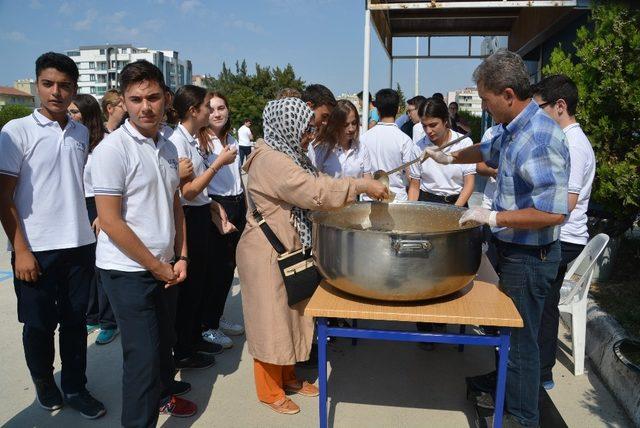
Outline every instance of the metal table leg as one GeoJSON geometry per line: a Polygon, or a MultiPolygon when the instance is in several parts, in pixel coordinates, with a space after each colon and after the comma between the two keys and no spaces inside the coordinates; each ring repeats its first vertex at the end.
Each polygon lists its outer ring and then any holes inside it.
{"type": "Polygon", "coordinates": [[[507,328],[501,328],[500,333],[499,358],[496,392],[494,418],[494,428],[501,428],[504,410],[504,407],[506,384],[507,366],[511,329],[507,328]]]}
{"type": "Polygon", "coordinates": [[[327,415],[327,358],[326,354],[327,346],[327,318],[317,318],[318,346],[318,367],[319,389],[319,419],[321,428],[325,428],[328,426],[327,415]]]}

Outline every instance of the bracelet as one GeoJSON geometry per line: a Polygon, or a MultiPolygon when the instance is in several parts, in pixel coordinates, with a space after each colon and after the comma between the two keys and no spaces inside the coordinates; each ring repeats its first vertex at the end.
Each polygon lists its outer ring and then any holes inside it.
{"type": "Polygon", "coordinates": [[[188,265],[189,263],[189,258],[185,256],[181,256],[183,255],[179,256],[176,260],[176,262],[179,261],[185,261],[188,265]]]}

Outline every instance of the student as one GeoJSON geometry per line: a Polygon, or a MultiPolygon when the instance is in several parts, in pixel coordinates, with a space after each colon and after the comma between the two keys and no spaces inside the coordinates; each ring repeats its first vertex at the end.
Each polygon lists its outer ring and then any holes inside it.
{"type": "Polygon", "coordinates": [[[449,118],[451,126],[451,129],[461,134],[469,133],[471,129],[465,119],[459,115],[459,106],[457,102],[454,101],[449,104],[448,108],[449,112],[449,118]]]}
{"type": "Polygon", "coordinates": [[[588,139],[577,121],[575,116],[578,103],[578,91],[574,81],[563,75],[553,75],[545,78],[533,87],[534,100],[542,110],[550,116],[564,131],[569,148],[571,163],[568,186],[568,204],[569,216],[562,225],[560,231],[561,261],[556,277],[545,300],[538,340],[540,351],[540,382],[545,389],[550,389],[554,386],[552,370],[556,360],[559,314],[558,306],[560,298],[560,293],[567,267],[583,250],[589,238],[587,227],[587,212],[593,180],[594,180],[596,163],[594,152],[588,139]]]}
{"type": "MultiPolygon", "coordinates": [[[[388,171],[415,159],[417,149],[409,137],[400,131],[394,121],[399,107],[399,97],[397,92],[391,89],[382,89],[376,93],[375,101],[381,117],[379,122],[372,128],[363,134],[360,141],[368,150],[374,172],[378,170],[388,171]]],[[[409,194],[402,179],[402,172],[392,174],[389,178],[390,190],[396,194],[395,199],[401,201],[418,199],[420,182],[420,166],[415,164],[410,169],[409,194]]]]}
{"type": "Polygon", "coordinates": [[[111,89],[106,91],[101,101],[102,112],[107,120],[104,124],[105,129],[107,133],[113,132],[116,129],[122,124],[126,116],[126,112],[122,95],[118,89],[111,89]]]}
{"type": "Polygon", "coordinates": [[[305,139],[302,143],[301,147],[306,151],[309,144],[316,139],[317,135],[326,124],[332,111],[336,104],[335,98],[332,92],[326,87],[320,84],[313,84],[306,87],[302,94],[301,98],[314,113],[313,123],[315,128],[305,135],[305,139]]]}
{"type": "MultiPolygon", "coordinates": [[[[569,153],[562,130],[530,97],[529,74],[522,59],[516,54],[502,49],[486,58],[473,73],[483,104],[497,123],[492,138],[457,152],[447,153],[427,148],[427,153],[436,161],[443,164],[484,162],[498,169],[497,188],[491,210],[475,206],[466,211],[460,219],[461,224],[470,221],[491,225],[498,250],[498,267],[500,287],[513,301],[523,320],[524,328],[513,329],[508,359],[505,404],[505,423],[509,426],[537,426],[539,422],[538,402],[540,378],[540,356],[537,340],[545,299],[557,274],[561,258],[559,241],[560,227],[568,213],[567,206],[569,153]]],[[[469,379],[476,389],[488,387],[490,393],[495,387],[495,372],[469,379]]]]}
{"type": "MultiPolygon", "coordinates": [[[[420,164],[421,169],[420,192],[419,200],[427,202],[434,202],[466,207],[474,188],[476,168],[475,164],[461,165],[442,165],[429,158],[420,164]]],[[[449,128],[449,116],[447,106],[443,101],[431,98],[421,104],[418,113],[426,135],[417,144],[418,151],[416,156],[420,156],[427,147],[432,148],[440,147],[448,142],[461,137],[459,133],[449,128]]],[[[471,138],[467,138],[443,150],[446,153],[457,151],[473,145],[471,138]]]]}
{"type": "Polygon", "coordinates": [[[125,124],[107,136],[93,152],[92,176],[98,214],[101,228],[96,249],[96,264],[102,283],[112,305],[121,334],[123,353],[123,389],[121,422],[123,426],[155,426],[159,412],[182,417],[190,416],[196,413],[196,405],[171,394],[188,390],[188,385],[174,383],[174,368],[171,353],[173,325],[169,312],[166,289],[183,281],[187,274],[188,255],[184,233],[184,219],[178,191],[178,153],[174,144],[164,138],[159,132],[165,109],[166,96],[162,71],[144,59],[126,65],[120,75],[120,84],[129,118],[125,124]]]}
{"type": "Polygon", "coordinates": [[[357,108],[349,100],[339,100],[329,118],[327,125],[323,128],[318,136],[318,143],[309,150],[310,159],[320,172],[336,178],[348,177],[361,178],[372,178],[371,163],[367,149],[359,141],[359,121],[357,108]]]}
{"type": "Polygon", "coordinates": [[[201,334],[201,322],[200,318],[207,281],[208,258],[212,249],[210,245],[210,229],[211,225],[210,200],[206,190],[210,181],[223,166],[235,162],[236,154],[227,146],[212,164],[208,161],[209,146],[200,143],[195,136],[199,130],[208,125],[211,110],[210,101],[211,97],[204,88],[186,84],[175,93],[174,106],[180,121],[169,139],[176,147],[180,158],[187,159],[191,162],[190,174],[180,181],[181,197],[186,223],[187,247],[189,258],[189,274],[181,286],[177,304],[176,319],[177,341],[173,351],[177,369],[203,369],[215,364],[214,354],[220,353],[224,349],[221,345],[204,341],[201,334]]]}
{"type": "MultiPolygon", "coordinates": [[[[373,99],[369,92],[368,124],[368,129],[370,129],[377,124],[380,120],[380,114],[376,104],[374,104],[373,99]]],[[[359,102],[359,107],[363,110],[363,91],[360,91],[357,95],[359,102]]]]}
{"type": "Polygon", "coordinates": [[[248,156],[251,152],[253,145],[253,136],[250,128],[252,123],[250,119],[245,118],[242,126],[238,130],[238,139],[240,159],[240,165],[244,164],[244,161],[248,156]]]}
{"type": "Polygon", "coordinates": [[[59,53],[47,52],[36,60],[36,83],[41,106],[28,116],[7,122],[0,134],[0,219],[9,242],[18,310],[18,319],[23,325],[23,343],[26,362],[35,386],[39,406],[51,411],[60,409],[65,403],[91,420],[106,414],[104,406],[86,391],[86,349],[87,345],[86,312],[90,283],[94,269],[91,263],[94,238],[87,214],[82,184],[82,174],[89,147],[89,133],[85,126],[69,118],[67,110],[77,90],[78,70],[73,60],[59,53]],[[60,340],[61,384],[64,400],[53,378],[54,350],[54,333],[58,324],[60,340]]]}
{"type": "Polygon", "coordinates": [[[205,330],[202,334],[203,340],[229,348],[233,346],[233,341],[227,335],[240,335],[244,333],[244,326],[227,320],[223,316],[226,301],[233,281],[236,264],[236,248],[246,222],[246,206],[243,186],[240,171],[239,157],[236,155],[238,148],[237,142],[230,133],[231,122],[227,99],[222,93],[210,92],[211,115],[209,117],[209,125],[199,133],[200,146],[209,147],[207,162],[211,165],[220,157],[231,152],[232,157],[219,168],[207,187],[207,192],[212,201],[212,219],[216,222],[209,227],[211,251],[209,255],[207,276],[209,288],[205,293],[202,315],[202,320],[205,330]]]}
{"type": "Polygon", "coordinates": [[[419,107],[428,99],[423,96],[417,95],[419,96],[414,97],[407,101],[407,113],[410,119],[410,124],[406,124],[411,127],[410,136],[415,144],[420,140],[425,137],[425,133],[418,112],[419,107]]]}
{"type": "MultiPolygon", "coordinates": [[[[88,94],[77,94],[67,110],[73,119],[84,124],[89,129],[89,154],[84,169],[83,177],[85,198],[89,219],[95,234],[99,233],[99,226],[91,177],[92,150],[101,142],[106,133],[102,120],[102,114],[100,106],[94,97],[88,94]]],[[[105,292],[99,281],[99,277],[95,271],[90,284],[89,301],[87,308],[87,334],[91,333],[100,327],[100,331],[95,341],[96,345],[104,345],[112,342],[119,333],[117,327],[114,315],[105,292]]],[[[95,244],[92,253],[92,265],[95,266],[95,244]]]]}

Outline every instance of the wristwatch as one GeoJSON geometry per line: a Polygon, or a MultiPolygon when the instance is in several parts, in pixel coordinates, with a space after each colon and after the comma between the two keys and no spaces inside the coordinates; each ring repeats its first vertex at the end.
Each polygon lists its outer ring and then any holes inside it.
{"type": "Polygon", "coordinates": [[[185,261],[188,265],[190,261],[188,257],[184,256],[180,256],[176,259],[176,263],[178,261],[184,260],[182,261],[185,261]]]}

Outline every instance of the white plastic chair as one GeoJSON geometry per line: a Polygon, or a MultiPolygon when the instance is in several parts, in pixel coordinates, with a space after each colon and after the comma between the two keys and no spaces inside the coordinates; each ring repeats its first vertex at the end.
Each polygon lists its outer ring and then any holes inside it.
{"type": "Polygon", "coordinates": [[[589,289],[592,281],[595,264],[609,242],[609,236],[602,233],[597,235],[589,241],[583,250],[570,266],[565,275],[560,292],[559,312],[571,314],[571,324],[572,352],[574,360],[574,376],[584,374],[585,343],[586,333],[586,318],[589,289]]]}

